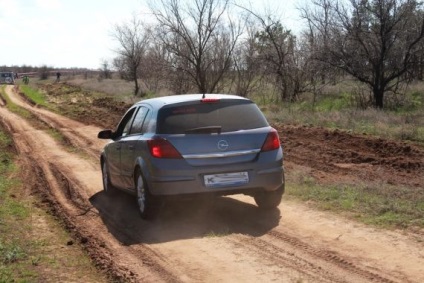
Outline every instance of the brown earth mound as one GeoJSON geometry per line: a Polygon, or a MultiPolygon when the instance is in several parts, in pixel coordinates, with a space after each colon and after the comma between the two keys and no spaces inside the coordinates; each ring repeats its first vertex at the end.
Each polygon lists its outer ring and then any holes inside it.
{"type": "Polygon", "coordinates": [[[77,86],[71,85],[64,83],[48,84],[39,86],[46,92],[48,97],[52,97],[49,102],[55,103],[59,108],[61,113],[83,123],[94,125],[107,129],[114,129],[119,122],[122,116],[131,105],[118,100],[111,96],[96,96],[96,94],[87,90],[84,90],[77,86]],[[72,107],[69,107],[69,103],[73,103],[72,107]]]}
{"type": "Polygon", "coordinates": [[[424,183],[424,150],[421,146],[396,141],[386,140],[366,135],[355,135],[347,132],[314,127],[296,126],[289,126],[279,124],[275,126],[280,134],[285,151],[285,160],[296,164],[313,168],[313,173],[322,181],[333,180],[339,176],[356,176],[358,180],[369,181],[382,181],[390,184],[409,185],[422,188],[424,183]]]}

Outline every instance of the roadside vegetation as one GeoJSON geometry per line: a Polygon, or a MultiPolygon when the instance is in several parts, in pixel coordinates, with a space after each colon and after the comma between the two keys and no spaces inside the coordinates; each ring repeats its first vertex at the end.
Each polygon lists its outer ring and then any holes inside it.
{"type": "Polygon", "coordinates": [[[39,106],[44,107],[48,109],[53,110],[53,105],[46,102],[45,94],[41,92],[37,89],[27,85],[21,85],[19,89],[32,103],[39,106]]]}
{"type": "Polygon", "coordinates": [[[424,145],[424,83],[422,82],[410,86],[406,94],[396,99],[402,100],[398,106],[383,111],[373,108],[364,108],[358,107],[357,100],[357,96],[354,91],[349,90],[351,87],[341,84],[327,89],[322,93],[320,97],[306,96],[298,102],[277,104],[263,98],[255,99],[267,116],[270,121],[287,123],[292,124],[309,125],[334,129],[340,129],[359,134],[367,134],[384,138],[410,142],[414,142],[424,145]]]}
{"type": "Polygon", "coordinates": [[[105,282],[104,278],[99,274],[91,264],[89,258],[77,245],[73,245],[71,237],[54,217],[48,213],[48,207],[44,207],[43,202],[30,192],[32,186],[38,184],[24,184],[21,180],[27,168],[23,168],[16,154],[11,137],[0,125],[0,282],[75,282],[83,278],[88,282],[105,282]]]}
{"type": "Polygon", "coordinates": [[[424,193],[422,189],[402,186],[396,186],[381,182],[349,184],[337,183],[323,185],[300,170],[288,171],[288,183],[287,194],[289,198],[307,203],[312,206],[325,210],[332,211],[338,213],[365,223],[387,228],[398,228],[402,229],[407,228],[414,230],[424,228],[424,193]]]}
{"type": "Polygon", "coordinates": [[[20,218],[24,218],[28,216],[28,211],[25,207],[25,205],[13,198],[10,193],[11,189],[18,186],[18,179],[9,177],[17,170],[13,161],[14,158],[13,143],[9,136],[4,131],[0,126],[0,210],[0,282],[10,282],[13,271],[11,267],[7,265],[27,256],[24,250],[24,242],[18,243],[15,241],[21,237],[16,237],[15,231],[19,234],[22,230],[18,229],[23,226],[20,225],[15,228],[15,221],[20,218]]]}
{"type": "MultiPolygon", "coordinates": [[[[315,126],[346,131],[355,134],[364,134],[391,140],[395,140],[413,144],[424,147],[424,82],[412,86],[402,99],[402,105],[396,108],[383,111],[373,108],[362,109],[358,107],[355,100],[356,94],[348,91],[349,87],[343,85],[330,88],[320,97],[309,97],[293,103],[274,104],[269,101],[264,103],[263,98],[257,101],[272,123],[315,126]]],[[[345,183],[322,184],[310,176],[309,172],[304,172],[300,169],[287,170],[287,197],[304,202],[320,209],[336,212],[365,223],[388,228],[424,228],[424,184],[420,187],[402,187],[391,185],[385,182],[360,182],[355,184],[345,183]]]]}
{"type": "MultiPolygon", "coordinates": [[[[358,90],[354,83],[344,83],[323,87],[319,96],[315,96],[311,93],[305,95],[296,102],[280,102],[270,89],[254,93],[249,97],[259,105],[271,123],[281,122],[286,124],[309,125],[334,129],[340,129],[359,134],[367,134],[395,140],[418,143],[424,145],[424,82],[420,82],[410,85],[405,95],[391,98],[399,101],[400,105],[391,109],[381,110],[373,108],[361,108],[358,104],[358,90]]],[[[57,94],[66,101],[73,97],[74,101],[73,105],[76,109],[79,104],[90,103],[103,94],[117,103],[131,104],[141,99],[145,99],[151,96],[141,98],[131,95],[132,84],[119,79],[111,79],[99,81],[95,79],[70,78],[66,83],[72,86],[81,87],[81,89],[71,90],[69,86],[62,86],[60,92],[68,93],[69,97],[57,94]]],[[[156,96],[167,95],[166,91],[162,90],[156,96]]],[[[51,100],[59,100],[59,98],[51,98],[51,100]]],[[[59,104],[65,106],[65,102],[59,104]]]]}

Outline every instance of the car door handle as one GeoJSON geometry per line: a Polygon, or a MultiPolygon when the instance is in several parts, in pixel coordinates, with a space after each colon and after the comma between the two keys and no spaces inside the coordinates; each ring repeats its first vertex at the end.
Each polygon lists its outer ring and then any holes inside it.
{"type": "Polygon", "coordinates": [[[129,145],[128,148],[128,149],[133,151],[135,147],[133,145],[129,145]]]}

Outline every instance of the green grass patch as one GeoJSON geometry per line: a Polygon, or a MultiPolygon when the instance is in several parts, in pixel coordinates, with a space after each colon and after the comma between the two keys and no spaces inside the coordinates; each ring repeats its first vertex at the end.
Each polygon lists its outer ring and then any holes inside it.
{"type": "Polygon", "coordinates": [[[396,187],[386,184],[342,184],[322,185],[317,183],[310,177],[295,177],[296,180],[287,184],[286,191],[287,195],[312,204],[321,209],[345,214],[349,216],[365,223],[385,227],[390,227],[405,228],[415,226],[424,227],[424,195],[419,188],[396,187]]]}
{"type": "MultiPolygon", "coordinates": [[[[338,111],[350,108],[350,104],[351,102],[350,98],[350,94],[346,93],[343,93],[337,96],[328,96],[324,97],[316,102],[314,109],[317,111],[323,112],[338,111]]],[[[305,104],[302,105],[305,106],[305,104]]]]}
{"type": "Polygon", "coordinates": [[[104,276],[98,273],[87,255],[76,245],[70,246],[66,244],[69,240],[70,236],[53,217],[43,210],[43,204],[36,195],[28,195],[20,179],[22,169],[17,165],[16,156],[12,140],[0,123],[0,282],[44,282],[48,277],[51,282],[76,282],[82,278],[88,282],[106,282],[104,276]]]}
{"type": "Polygon", "coordinates": [[[37,89],[35,89],[32,87],[28,85],[22,85],[21,84],[20,89],[25,96],[33,102],[38,105],[52,110],[53,106],[47,102],[45,94],[37,89]]]}
{"type": "Polygon", "coordinates": [[[27,282],[35,280],[34,274],[27,269],[26,262],[32,249],[31,244],[23,237],[28,231],[28,224],[30,216],[30,210],[27,202],[20,202],[18,198],[19,190],[21,184],[18,178],[14,177],[19,169],[15,166],[14,159],[15,157],[11,138],[0,128],[0,282],[27,282]],[[25,278],[16,274],[26,274],[25,278]]]}

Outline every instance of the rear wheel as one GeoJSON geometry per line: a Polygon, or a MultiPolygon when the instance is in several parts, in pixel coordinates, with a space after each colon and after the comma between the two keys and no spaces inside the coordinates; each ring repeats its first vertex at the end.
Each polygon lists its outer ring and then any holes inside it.
{"type": "Polygon", "coordinates": [[[254,195],[254,199],[259,208],[264,209],[272,209],[277,207],[281,203],[282,197],[284,191],[282,188],[275,191],[267,192],[266,191],[258,193],[254,195]]]}
{"type": "Polygon", "coordinates": [[[151,219],[155,217],[158,212],[160,204],[150,193],[148,189],[147,185],[139,169],[137,169],[135,176],[136,196],[138,208],[140,214],[143,219],[151,219]]]}

